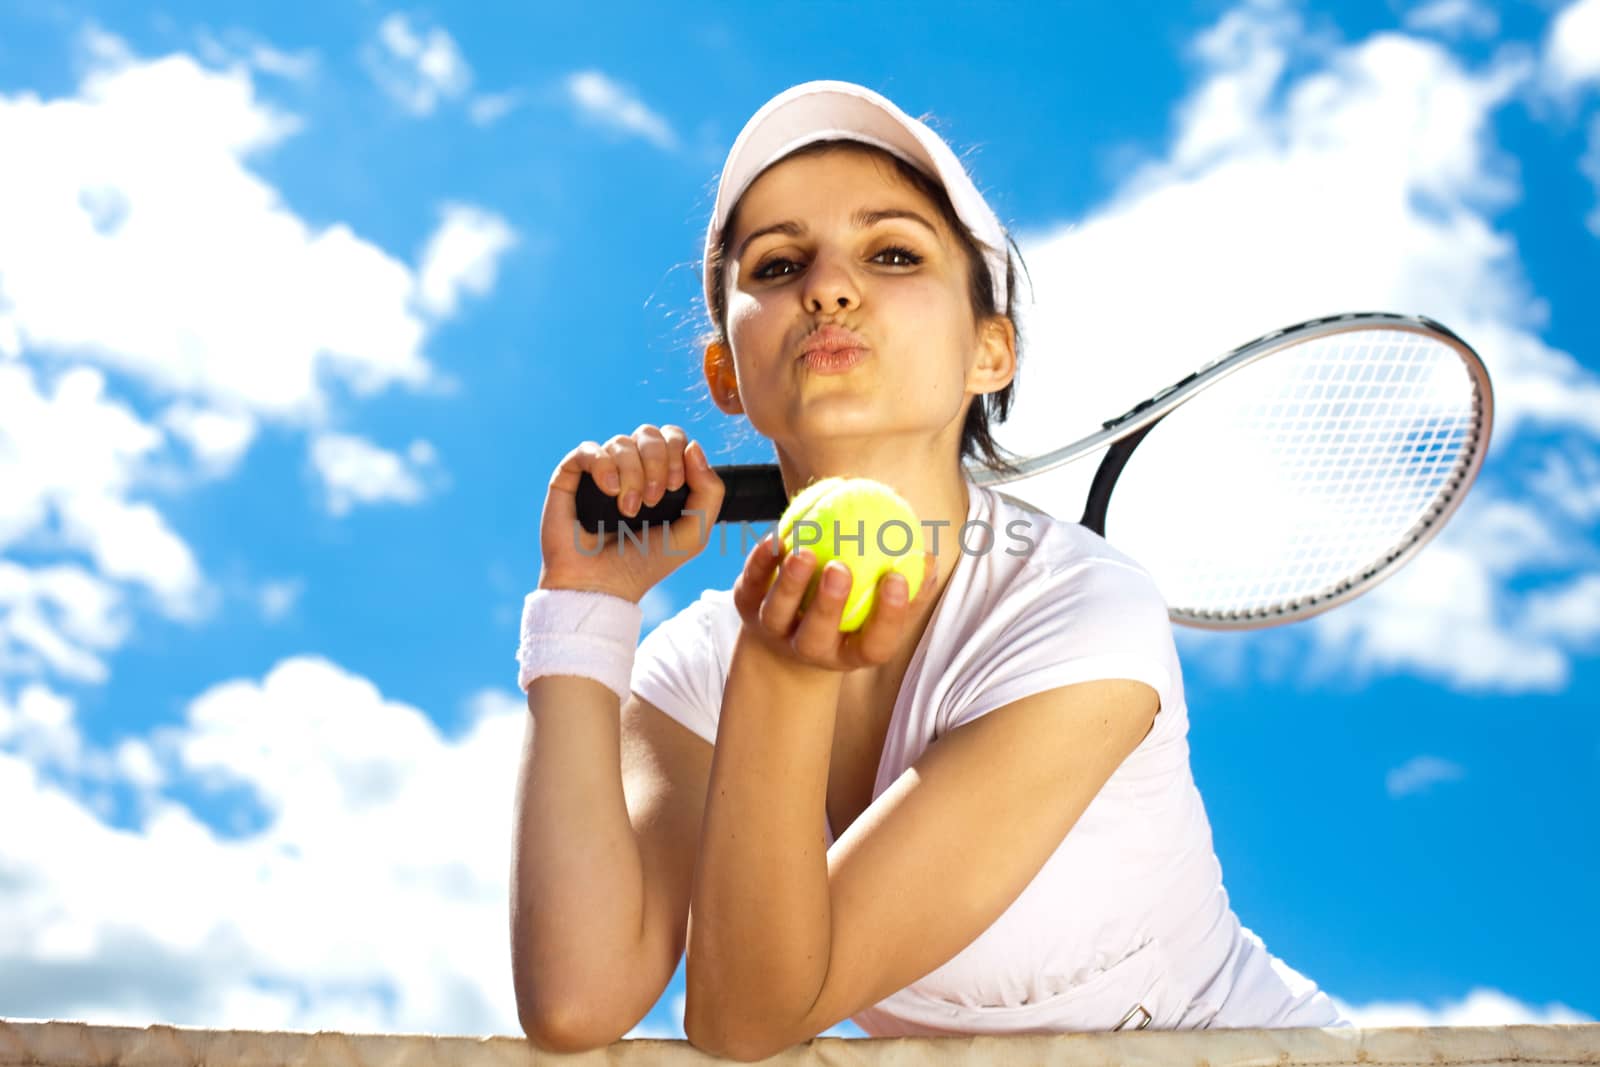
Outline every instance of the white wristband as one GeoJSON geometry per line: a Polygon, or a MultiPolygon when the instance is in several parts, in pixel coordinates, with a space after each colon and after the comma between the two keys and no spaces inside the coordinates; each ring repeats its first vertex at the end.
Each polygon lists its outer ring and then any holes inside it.
{"type": "Polygon", "coordinates": [[[630,691],[631,672],[643,614],[639,604],[607,593],[573,590],[536,590],[525,597],[517,659],[519,663],[519,687],[525,692],[534,678],[560,674],[597,680],[618,694],[619,701],[625,701],[630,691]]]}

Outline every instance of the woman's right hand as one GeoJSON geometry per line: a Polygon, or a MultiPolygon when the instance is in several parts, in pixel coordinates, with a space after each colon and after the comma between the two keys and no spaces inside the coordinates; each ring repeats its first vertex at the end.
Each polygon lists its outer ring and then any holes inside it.
{"type": "Polygon", "coordinates": [[[550,481],[541,522],[542,565],[538,588],[607,592],[637,602],[656,584],[704,548],[723,500],[724,484],[711,467],[698,440],[691,445],[681,427],[644,424],[629,435],[616,435],[603,444],[587,440],[565,455],[550,481]],[[623,516],[636,516],[641,505],[655,505],[667,491],[689,485],[684,515],[667,525],[652,523],[636,537],[621,541],[617,533],[589,533],[577,521],[575,498],[582,474],[588,473],[603,492],[619,498],[623,516]]]}

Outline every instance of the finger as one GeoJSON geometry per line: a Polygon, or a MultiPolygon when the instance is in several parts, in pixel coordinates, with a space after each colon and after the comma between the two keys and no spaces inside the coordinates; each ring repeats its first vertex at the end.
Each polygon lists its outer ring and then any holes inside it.
{"type": "Polygon", "coordinates": [[[631,436],[617,435],[610,439],[604,447],[604,451],[615,465],[619,473],[620,490],[619,509],[623,514],[630,517],[636,514],[640,507],[645,481],[637,444],[631,436]]]}
{"type": "Polygon", "coordinates": [[[684,515],[668,527],[675,547],[685,543],[694,545],[697,551],[709,540],[711,527],[720,513],[726,490],[723,481],[713,470],[701,444],[695,440],[684,452],[685,476],[689,492],[684,504],[684,515]]]}
{"type": "Polygon", "coordinates": [[[587,473],[602,489],[606,489],[608,481],[615,485],[615,468],[594,441],[585,441],[576,446],[565,455],[552,473],[548,486],[556,506],[575,512],[575,499],[583,474],[587,473]]]}
{"type": "Polygon", "coordinates": [[[757,620],[762,603],[769,589],[782,554],[776,535],[770,535],[760,541],[747,557],[740,576],[736,581],[733,590],[733,600],[743,618],[757,620]]]}
{"type": "Polygon", "coordinates": [[[598,447],[593,441],[585,441],[572,449],[560,460],[552,474],[548,487],[568,494],[575,495],[583,473],[589,469],[589,460],[585,457],[598,447]]]}
{"type": "Polygon", "coordinates": [[[608,471],[614,475],[614,469],[600,451],[600,446],[592,441],[585,441],[568,452],[554,470],[550,479],[545,507],[541,522],[541,543],[548,552],[552,546],[551,537],[566,537],[566,531],[572,531],[574,542],[589,550],[603,538],[603,534],[597,535],[582,529],[577,517],[576,497],[583,475],[587,474],[604,488],[608,471]]]}
{"type": "Polygon", "coordinates": [[[666,444],[668,461],[666,483],[666,491],[673,491],[685,485],[687,473],[684,453],[689,442],[688,434],[680,427],[672,424],[661,426],[661,433],[666,444]]]}
{"type": "Polygon", "coordinates": [[[897,650],[910,609],[909,584],[903,575],[893,571],[883,575],[879,582],[870,615],[858,634],[857,651],[863,663],[880,664],[888,661],[897,650]]]}
{"type": "Polygon", "coordinates": [[[632,435],[640,458],[644,481],[641,500],[647,507],[659,503],[667,488],[668,468],[668,448],[662,431],[653,425],[641,424],[632,435]]]}
{"type": "Polygon", "coordinates": [[[851,571],[845,563],[835,560],[829,562],[823,570],[817,590],[807,607],[791,643],[798,654],[810,659],[829,660],[835,658],[841,639],[840,624],[852,581],[851,571]]]}
{"type": "MultiPolygon", "coordinates": [[[[763,599],[757,614],[758,620],[769,632],[780,635],[789,635],[816,568],[815,555],[805,549],[785,557],[778,566],[777,577],[763,599]]],[[[811,615],[808,607],[804,615],[811,615]]]]}

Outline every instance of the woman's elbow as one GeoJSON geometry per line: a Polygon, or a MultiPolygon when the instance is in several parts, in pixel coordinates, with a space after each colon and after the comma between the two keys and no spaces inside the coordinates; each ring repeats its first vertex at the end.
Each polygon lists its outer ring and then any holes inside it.
{"type": "Polygon", "coordinates": [[[755,1062],[769,1058],[789,1046],[775,1046],[753,1034],[740,1034],[731,1032],[723,1025],[724,1019],[712,1018],[703,1022],[698,1014],[686,1007],[684,1024],[687,1043],[702,1052],[723,1059],[740,1062],[755,1062]]]}
{"type": "Polygon", "coordinates": [[[697,1039],[695,1035],[686,1035],[691,1046],[708,1055],[732,1061],[750,1063],[768,1059],[782,1051],[789,1046],[774,1047],[763,1043],[697,1039]]]}
{"type": "Polygon", "coordinates": [[[590,1016],[578,1011],[564,1010],[558,1006],[534,1004],[519,998],[518,1009],[519,1024],[530,1043],[542,1051],[561,1054],[582,1053],[606,1047],[620,1039],[622,1035],[612,1032],[614,1028],[601,1026],[590,1016]]]}

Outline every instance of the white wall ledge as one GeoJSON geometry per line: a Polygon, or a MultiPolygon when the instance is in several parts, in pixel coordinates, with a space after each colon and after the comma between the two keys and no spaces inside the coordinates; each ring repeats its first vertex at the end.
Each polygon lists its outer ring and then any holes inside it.
{"type": "MultiPolygon", "coordinates": [[[[956,1064],[1055,1065],[1062,1067],[1493,1067],[1504,1064],[1600,1067],[1600,1024],[1533,1026],[1300,1030],[1236,1030],[872,1039],[818,1038],[760,1062],[795,1067],[951,1067],[956,1064]]],[[[0,1067],[529,1067],[534,1064],[652,1067],[723,1062],[681,1041],[629,1040],[587,1053],[564,1055],[542,1052],[520,1037],[474,1037],[211,1030],[157,1025],[142,1027],[103,1026],[77,1022],[0,1019],[0,1067]]]]}

